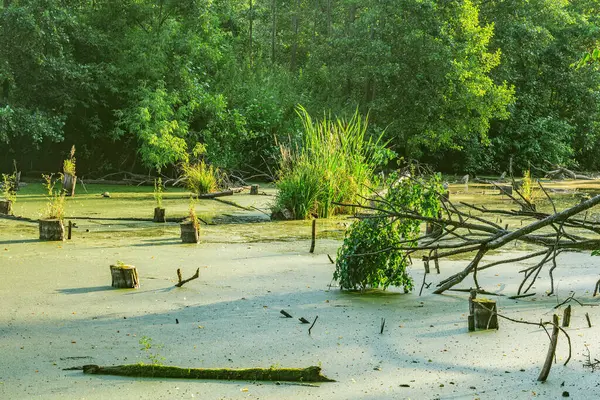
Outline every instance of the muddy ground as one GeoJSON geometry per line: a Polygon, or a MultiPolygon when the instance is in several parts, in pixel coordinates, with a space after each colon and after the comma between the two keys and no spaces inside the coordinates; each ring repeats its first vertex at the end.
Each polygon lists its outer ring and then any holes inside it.
{"type": "MultiPolygon", "coordinates": [[[[249,399],[499,399],[560,398],[566,391],[572,399],[593,398],[600,392],[600,373],[582,367],[587,350],[600,359],[600,299],[592,297],[593,285],[599,277],[600,258],[583,253],[561,254],[555,276],[558,296],[546,296],[550,281],[545,271],[532,289],[536,296],[519,300],[497,297],[499,313],[528,321],[550,320],[556,304],[574,292],[578,299],[594,307],[574,305],[570,334],[573,356],[567,367],[562,365],[569,353],[563,336],[558,343],[557,360],[546,383],[536,382],[548,348],[547,333],[536,327],[501,320],[499,331],[467,333],[467,294],[430,295],[436,282],[466,266],[466,260],[444,261],[440,273],[427,276],[433,287],[418,296],[423,267],[415,264],[410,272],[417,283],[415,293],[405,294],[401,290],[373,291],[364,294],[340,292],[331,280],[334,268],[326,254],[334,257],[349,219],[319,220],[316,253],[309,254],[310,222],[268,222],[265,213],[273,197],[242,194],[226,198],[249,210],[213,201],[200,201],[196,207],[200,215],[215,225],[203,226],[200,245],[181,245],[178,225],[74,219],[78,226],[71,241],[49,243],[37,241],[37,224],[0,219],[0,398],[5,399],[249,399]],[[109,365],[148,362],[154,357],[166,365],[209,368],[290,367],[321,365],[324,374],[338,382],[309,386],[269,383],[167,380],[90,376],[62,369],[87,364],[109,365]],[[142,286],[138,290],[111,289],[109,265],[119,260],[137,266],[142,286]],[[175,289],[177,267],[188,277],[199,267],[201,278],[175,289]],[[302,316],[311,321],[319,317],[311,333],[296,319],[302,316]],[[151,338],[152,348],[148,351],[141,350],[141,338],[151,338]],[[295,318],[287,320],[278,311],[286,309],[295,318]],[[588,312],[594,326],[588,329],[584,313],[588,312]],[[384,333],[380,334],[381,318],[386,318],[384,333]]],[[[89,186],[67,202],[67,216],[151,217],[153,205],[151,189],[89,186]],[[105,199],[98,195],[108,189],[113,197],[105,199]]],[[[528,264],[518,263],[480,272],[479,281],[486,289],[507,295],[514,295],[520,282],[518,271],[528,264]]],[[[487,187],[452,185],[452,193],[458,199],[495,203],[508,207],[506,200],[487,187]]],[[[21,191],[14,213],[35,218],[44,203],[39,187],[31,185],[21,191]]],[[[186,215],[188,193],[173,189],[164,196],[168,217],[186,215]]],[[[519,247],[488,257],[499,260],[523,249],[519,247]]],[[[572,193],[561,193],[564,204],[578,200],[572,193]]],[[[469,279],[460,286],[469,288],[469,279]]]]}

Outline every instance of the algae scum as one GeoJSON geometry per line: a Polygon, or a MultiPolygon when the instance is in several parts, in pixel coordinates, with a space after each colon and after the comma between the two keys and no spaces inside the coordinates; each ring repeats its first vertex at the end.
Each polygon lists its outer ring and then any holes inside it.
{"type": "MultiPolygon", "coordinates": [[[[494,349],[500,354],[523,354],[529,349],[517,339],[533,334],[528,326],[501,327],[499,333],[467,336],[464,299],[452,296],[405,294],[392,288],[385,292],[374,290],[364,294],[340,292],[331,281],[334,267],[326,256],[334,257],[352,217],[318,221],[316,253],[309,254],[311,221],[269,221],[266,213],[276,191],[263,188],[269,195],[238,194],[225,198],[241,207],[212,200],[198,200],[195,211],[211,225],[202,224],[200,244],[181,244],[178,224],[105,220],[101,218],[151,218],[155,206],[151,188],[88,185],[66,201],[66,219],[76,223],[72,240],[61,242],[39,242],[36,223],[0,219],[0,295],[4,302],[0,316],[0,398],[20,399],[111,398],[314,398],[342,399],[387,398],[478,397],[485,387],[514,388],[513,395],[529,388],[540,370],[539,358],[494,357],[494,364],[480,368],[481,348],[494,349]],[[144,335],[163,347],[151,350],[165,358],[164,365],[206,369],[293,368],[321,365],[326,376],[337,381],[318,388],[265,384],[174,381],[91,376],[62,368],[90,365],[129,365],[148,361],[139,344],[144,335]],[[139,289],[112,289],[109,266],[119,261],[138,267],[141,285],[139,289]],[[175,289],[178,268],[186,279],[199,268],[201,277],[175,289]],[[506,381],[506,371],[522,371],[525,384],[506,381]],[[314,321],[318,317],[310,335],[298,318],[314,321]],[[284,308],[295,318],[285,318],[278,312],[284,308]],[[379,333],[382,317],[387,321],[383,335],[379,333]],[[465,353],[460,346],[478,350],[465,353]],[[108,190],[110,199],[99,196],[108,190]]],[[[461,200],[492,208],[512,208],[507,198],[488,186],[451,185],[451,198],[457,205],[461,200]]],[[[592,268],[571,256],[565,262],[579,262],[572,268],[561,268],[556,277],[561,292],[576,289],[579,294],[594,277],[592,268]]],[[[20,190],[14,214],[36,219],[45,202],[40,185],[31,184],[20,190]]],[[[542,317],[534,310],[544,301],[544,313],[557,303],[542,296],[498,306],[505,312],[522,312],[515,316],[534,321],[542,317]]],[[[169,219],[187,215],[189,192],[168,188],[163,201],[169,219]]],[[[523,265],[516,265],[481,276],[486,286],[515,293],[517,284],[507,279],[523,265]]],[[[573,193],[557,193],[558,208],[580,201],[573,193]]],[[[575,351],[591,341],[588,330],[572,336],[575,351]]],[[[464,261],[442,262],[442,277],[464,267],[464,261]]],[[[421,263],[410,269],[416,283],[423,279],[421,263]]],[[[544,354],[546,346],[542,333],[533,354],[544,354]]],[[[553,390],[553,381],[534,389],[539,393],[553,390]]],[[[515,218],[501,221],[519,227],[523,221],[515,218]]],[[[593,321],[600,317],[594,307],[589,311],[593,321]]],[[[541,202],[539,207],[551,210],[551,204],[541,202]]],[[[564,369],[566,383],[572,370],[564,369]]]]}

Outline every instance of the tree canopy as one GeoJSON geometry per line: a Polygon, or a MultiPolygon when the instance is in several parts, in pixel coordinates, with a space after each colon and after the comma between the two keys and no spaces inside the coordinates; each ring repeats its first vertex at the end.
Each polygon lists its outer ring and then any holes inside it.
{"type": "Polygon", "coordinates": [[[277,163],[278,144],[290,139],[299,143],[302,125],[294,110],[300,103],[315,117],[331,114],[346,118],[358,110],[369,115],[371,136],[383,133],[397,154],[430,162],[443,171],[503,172],[513,157],[515,167],[551,162],[600,170],[600,82],[600,66],[590,61],[598,48],[600,0],[452,0],[209,0],[4,0],[0,9],[0,169],[9,170],[13,158],[26,169],[55,170],[74,143],[78,149],[78,170],[92,175],[120,170],[166,170],[186,160],[198,142],[206,146],[206,160],[225,169],[262,170],[277,163]],[[588,53],[589,58],[576,69],[575,65],[588,53]]]}

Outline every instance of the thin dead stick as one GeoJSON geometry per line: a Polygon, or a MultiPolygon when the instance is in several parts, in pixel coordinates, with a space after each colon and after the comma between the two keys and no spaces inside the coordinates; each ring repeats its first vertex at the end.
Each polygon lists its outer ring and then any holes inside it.
{"type": "Polygon", "coordinates": [[[198,268],[195,274],[191,277],[187,279],[183,280],[182,279],[181,269],[177,269],[177,273],[179,282],[174,286],[179,287],[192,280],[199,278],[199,268],[198,268]]]}
{"type": "Polygon", "coordinates": [[[542,369],[538,378],[538,381],[545,382],[549,374],[553,362],[557,344],[559,331],[558,321],[558,315],[554,314],[553,317],[553,329],[546,359],[542,369]]]}
{"type": "Polygon", "coordinates": [[[314,320],[309,329],[308,330],[309,336],[311,333],[311,331],[316,322],[318,318],[318,315],[317,315],[314,320]]]}
{"type": "Polygon", "coordinates": [[[314,253],[316,238],[316,219],[313,219],[312,222],[312,227],[311,244],[309,252],[312,253],[314,253]]]}

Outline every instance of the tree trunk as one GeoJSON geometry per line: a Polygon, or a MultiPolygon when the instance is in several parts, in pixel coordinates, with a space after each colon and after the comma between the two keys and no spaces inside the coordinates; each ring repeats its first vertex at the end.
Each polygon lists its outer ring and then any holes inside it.
{"type": "Polygon", "coordinates": [[[74,196],[75,192],[75,188],[77,180],[77,176],[69,174],[65,174],[63,177],[63,188],[65,191],[66,196],[74,196]]]}

